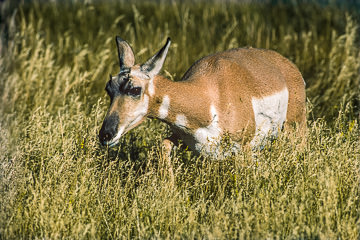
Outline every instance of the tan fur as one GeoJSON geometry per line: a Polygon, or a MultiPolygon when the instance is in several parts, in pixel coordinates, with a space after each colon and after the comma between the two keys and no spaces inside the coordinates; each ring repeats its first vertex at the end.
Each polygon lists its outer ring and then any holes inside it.
{"type": "Polygon", "coordinates": [[[121,136],[142,122],[146,116],[161,119],[170,125],[174,134],[168,139],[175,144],[180,139],[193,150],[216,156],[220,154],[217,147],[222,134],[228,134],[236,143],[231,147],[233,152],[238,151],[243,143],[248,142],[254,147],[263,146],[268,136],[276,137],[279,129],[285,121],[289,123],[296,122],[305,127],[305,85],[299,70],[291,62],[274,51],[250,48],[244,49],[234,49],[204,57],[193,64],[180,81],[174,82],[158,74],[163,64],[171,42],[169,38],[162,49],[142,65],[134,65],[134,55],[130,46],[120,37],[116,37],[120,66],[120,73],[109,81],[106,89],[111,96],[113,100],[100,132],[99,137],[103,144],[115,145],[121,136]]]}
{"type": "Polygon", "coordinates": [[[291,62],[274,51],[250,48],[251,49],[236,49],[230,50],[205,57],[196,62],[185,74],[181,81],[173,82],[161,76],[156,76],[154,81],[155,85],[155,96],[150,99],[149,116],[156,117],[163,96],[168,95],[171,100],[169,114],[166,120],[170,122],[175,122],[176,114],[183,114],[187,117],[190,131],[210,125],[211,117],[209,111],[209,107],[212,103],[218,111],[221,128],[228,132],[233,139],[240,141],[249,139],[253,134],[255,130],[254,115],[251,101],[252,97],[260,98],[271,95],[280,91],[287,87],[289,92],[289,100],[287,114],[287,122],[297,122],[302,125],[305,120],[305,88],[303,79],[300,72],[291,62]]]}

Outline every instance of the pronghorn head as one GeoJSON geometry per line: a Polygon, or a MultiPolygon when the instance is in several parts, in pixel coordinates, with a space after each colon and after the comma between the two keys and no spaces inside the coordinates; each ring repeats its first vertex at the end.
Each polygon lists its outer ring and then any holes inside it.
{"type": "Polygon", "coordinates": [[[141,123],[148,112],[149,99],[154,93],[153,78],[160,72],[169,48],[171,42],[169,38],[163,48],[147,61],[143,64],[139,65],[135,65],[135,59],[134,54],[129,44],[117,36],[116,41],[120,66],[120,72],[114,77],[110,75],[110,79],[107,83],[105,89],[110,97],[111,100],[110,107],[105,118],[99,134],[100,142],[105,145],[113,146],[118,142],[121,136],[141,123]]]}

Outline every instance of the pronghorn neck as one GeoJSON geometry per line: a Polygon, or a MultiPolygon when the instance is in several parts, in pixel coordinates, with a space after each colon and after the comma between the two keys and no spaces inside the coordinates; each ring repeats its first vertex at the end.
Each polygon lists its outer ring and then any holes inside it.
{"type": "Polygon", "coordinates": [[[154,78],[153,83],[153,95],[151,98],[149,108],[149,116],[151,117],[158,118],[171,125],[174,125],[180,128],[186,129],[190,131],[206,126],[212,121],[210,111],[211,105],[205,95],[203,96],[201,92],[190,84],[186,82],[175,82],[159,75],[154,78]]]}

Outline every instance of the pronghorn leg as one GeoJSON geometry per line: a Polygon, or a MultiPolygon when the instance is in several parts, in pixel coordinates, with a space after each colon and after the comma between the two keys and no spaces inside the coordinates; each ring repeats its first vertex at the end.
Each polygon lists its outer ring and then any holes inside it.
{"type": "Polygon", "coordinates": [[[168,139],[164,139],[163,142],[163,149],[164,153],[168,159],[169,158],[171,157],[171,152],[173,148],[174,145],[172,141],[168,139]]]}
{"type": "Polygon", "coordinates": [[[170,159],[171,156],[171,152],[174,147],[179,145],[179,141],[178,140],[179,138],[175,135],[174,134],[170,136],[171,137],[166,138],[163,140],[163,144],[165,152],[170,159]]]}
{"type": "Polygon", "coordinates": [[[174,145],[177,145],[178,143],[177,139],[174,135],[169,138],[164,139],[163,142],[163,159],[164,159],[167,166],[170,180],[170,182],[173,186],[174,184],[174,175],[171,160],[171,152],[174,147],[174,145]]]}

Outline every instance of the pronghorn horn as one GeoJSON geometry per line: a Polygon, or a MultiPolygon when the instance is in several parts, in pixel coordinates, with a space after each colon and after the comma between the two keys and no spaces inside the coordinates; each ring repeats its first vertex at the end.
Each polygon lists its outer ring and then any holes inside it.
{"type": "Polygon", "coordinates": [[[171,42],[170,38],[167,38],[167,41],[165,45],[152,57],[142,65],[141,66],[141,70],[145,72],[152,77],[158,74],[160,71],[162,67],[166,57],[171,42]]]}
{"type": "Polygon", "coordinates": [[[129,44],[118,36],[116,36],[116,42],[118,51],[118,55],[119,59],[120,69],[127,68],[129,68],[133,66],[135,62],[135,59],[133,51],[129,44]]]}
{"type": "Polygon", "coordinates": [[[113,75],[109,74],[110,78],[110,80],[112,80],[112,76],[113,75]]]}

